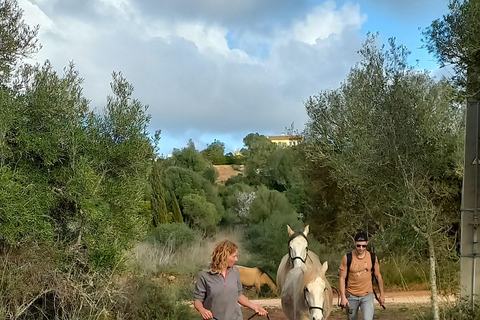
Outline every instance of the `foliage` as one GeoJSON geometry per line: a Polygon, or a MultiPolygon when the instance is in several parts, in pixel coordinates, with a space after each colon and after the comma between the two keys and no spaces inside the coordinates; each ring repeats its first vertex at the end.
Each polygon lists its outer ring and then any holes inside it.
{"type": "Polygon", "coordinates": [[[169,221],[169,217],[166,204],[166,198],[165,191],[163,187],[161,178],[162,178],[160,163],[154,162],[152,165],[152,171],[150,175],[151,193],[151,199],[152,221],[153,227],[157,227],[158,225],[168,223],[169,221]]]}
{"type": "MultiPolygon", "coordinates": [[[[398,221],[390,218],[409,211],[414,224],[422,227],[429,224],[418,220],[423,215],[416,211],[429,212],[427,202],[440,210],[445,202],[458,201],[461,160],[460,153],[461,111],[452,99],[454,92],[445,81],[435,82],[426,74],[407,68],[406,61],[407,53],[404,47],[396,47],[392,41],[390,51],[379,51],[375,45],[375,37],[370,37],[361,51],[364,59],[358,66],[352,69],[346,82],[337,90],[323,92],[307,101],[306,105],[310,120],[307,126],[307,133],[314,144],[308,153],[308,157],[327,166],[339,187],[351,198],[347,203],[359,203],[361,212],[354,223],[357,227],[372,232],[398,221]]],[[[428,217],[426,221],[436,221],[428,217]]]]}
{"type": "Polygon", "coordinates": [[[260,183],[255,179],[266,164],[268,158],[277,147],[274,143],[264,136],[257,133],[251,133],[244,138],[244,145],[248,148],[243,152],[245,159],[245,176],[253,182],[260,183]]]}
{"type": "Polygon", "coordinates": [[[230,165],[240,165],[244,164],[244,159],[242,155],[240,154],[235,154],[231,152],[230,152],[225,155],[225,164],[230,165]]]}
{"type": "Polygon", "coordinates": [[[174,149],[172,154],[172,158],[167,161],[167,166],[171,165],[191,170],[198,173],[212,183],[214,183],[216,178],[216,172],[212,165],[212,163],[196,150],[195,145],[191,139],[186,148],[180,149],[174,149]]]}
{"type": "Polygon", "coordinates": [[[280,148],[275,150],[268,156],[266,164],[261,170],[262,182],[270,188],[282,192],[296,187],[303,188],[303,181],[302,170],[304,165],[303,160],[304,158],[300,151],[300,148],[296,147],[290,147],[286,148],[280,148]]]}
{"type": "Polygon", "coordinates": [[[0,167],[0,201],[2,204],[0,208],[0,239],[13,245],[20,245],[36,239],[46,241],[50,241],[54,233],[54,228],[48,218],[49,214],[55,205],[55,195],[47,186],[45,182],[41,180],[41,177],[35,177],[29,178],[27,174],[18,171],[14,173],[8,166],[0,167]]]}
{"type": "Polygon", "coordinates": [[[147,185],[147,173],[153,153],[146,129],[150,117],[145,112],[146,108],[137,101],[130,99],[134,88],[119,74],[114,74],[112,84],[113,96],[108,97],[105,114],[98,115],[88,111],[87,100],[82,96],[81,81],[73,66],[66,68],[63,77],[58,76],[47,61],[43,66],[23,67],[22,91],[5,100],[10,116],[0,120],[2,130],[1,157],[2,161],[1,176],[10,192],[0,194],[4,208],[10,211],[6,214],[18,217],[2,221],[2,227],[11,230],[5,233],[7,243],[14,244],[21,238],[26,240],[48,235],[59,240],[66,245],[74,241],[85,246],[96,266],[113,266],[123,250],[145,230],[146,224],[144,213],[144,191],[147,185]],[[33,198],[18,199],[23,194],[29,194],[33,198]]]}
{"type": "MultiPolygon", "coordinates": [[[[180,201],[180,207],[183,213],[184,206],[182,198],[188,195],[193,194],[201,196],[214,205],[216,210],[221,217],[223,215],[224,211],[221,201],[218,197],[217,190],[211,182],[203,177],[200,173],[181,167],[172,166],[166,168],[164,171],[163,185],[166,191],[174,197],[175,195],[180,201]]],[[[173,204],[172,202],[172,213],[173,211],[173,204]]],[[[174,201],[172,197],[171,201],[174,201]]]]}
{"type": "Polygon", "coordinates": [[[183,218],[182,216],[180,207],[177,199],[176,196],[172,196],[173,199],[172,204],[173,215],[172,216],[174,222],[178,223],[183,222],[183,218]]]}
{"type": "Polygon", "coordinates": [[[291,216],[296,214],[292,207],[289,203],[285,195],[277,191],[273,190],[268,190],[265,186],[261,186],[255,193],[255,198],[252,203],[250,207],[249,213],[247,217],[247,225],[255,225],[265,220],[269,217],[291,216]]]}
{"type": "Polygon", "coordinates": [[[135,294],[132,296],[133,300],[130,306],[127,319],[147,319],[170,320],[177,320],[190,319],[195,317],[190,306],[185,304],[179,303],[180,299],[178,290],[176,290],[170,286],[161,286],[148,279],[136,279],[135,288],[135,294]]]}
{"type": "Polygon", "coordinates": [[[16,0],[0,0],[0,38],[2,41],[0,48],[0,84],[5,85],[9,81],[12,72],[18,65],[21,59],[29,57],[39,50],[40,46],[36,37],[38,32],[38,25],[32,28],[25,23],[23,19],[23,11],[20,9],[16,0]]]}
{"type": "Polygon", "coordinates": [[[427,48],[430,53],[434,53],[438,61],[444,66],[448,64],[452,65],[455,72],[453,78],[457,85],[465,89],[468,96],[478,96],[480,89],[480,50],[479,46],[480,38],[478,34],[480,23],[478,17],[480,13],[480,1],[476,0],[454,0],[449,3],[449,13],[431,23],[430,27],[423,31],[427,48]]]}
{"type": "Polygon", "coordinates": [[[219,196],[222,200],[222,204],[225,209],[225,213],[222,219],[222,225],[231,225],[240,223],[244,222],[250,211],[251,204],[255,196],[254,188],[242,183],[238,183],[236,184],[229,184],[224,186],[219,189],[219,196]]]}
{"type": "Polygon", "coordinates": [[[201,196],[196,194],[190,194],[185,196],[181,200],[183,207],[183,212],[185,216],[186,223],[190,225],[193,228],[212,234],[215,230],[217,225],[221,219],[221,215],[217,211],[214,205],[201,196]]]}
{"type": "Polygon", "coordinates": [[[174,251],[180,250],[182,248],[191,245],[196,240],[195,236],[195,232],[183,223],[173,223],[169,224],[163,224],[150,231],[147,237],[151,242],[156,242],[163,245],[170,245],[174,251]]]}
{"type": "Polygon", "coordinates": [[[458,220],[462,164],[461,148],[462,134],[462,108],[455,103],[455,91],[444,79],[436,83],[427,73],[417,71],[407,65],[408,50],[390,40],[390,49],[377,49],[375,36],[370,36],[360,51],[363,57],[362,62],[352,69],[345,83],[337,90],[323,92],[307,101],[306,106],[310,119],[307,126],[309,138],[317,147],[312,149],[308,157],[324,163],[333,170],[333,177],[345,194],[353,195],[352,203],[359,202],[360,215],[349,218],[358,228],[374,233],[403,224],[408,225],[422,238],[418,250],[427,249],[430,263],[430,282],[434,312],[438,318],[436,263],[438,255],[448,256],[448,242],[442,241],[451,230],[453,221],[458,220]],[[442,253],[438,243],[444,244],[442,253]]]}
{"type": "Polygon", "coordinates": [[[222,165],[226,164],[226,159],[224,154],[225,150],[225,144],[222,142],[218,140],[214,140],[214,142],[213,143],[208,145],[206,149],[202,150],[201,153],[206,159],[210,160],[212,164],[217,165],[222,165]]]}

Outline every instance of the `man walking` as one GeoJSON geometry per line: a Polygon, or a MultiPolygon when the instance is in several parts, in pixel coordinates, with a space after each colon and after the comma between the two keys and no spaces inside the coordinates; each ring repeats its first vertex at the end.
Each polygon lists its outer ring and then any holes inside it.
{"type": "Polygon", "coordinates": [[[383,282],[378,261],[375,255],[367,250],[368,240],[367,233],[360,232],[355,235],[355,249],[344,256],[340,266],[340,274],[339,281],[341,300],[340,305],[347,308],[349,320],[358,320],[358,309],[361,308],[365,320],[372,320],[374,313],[374,294],[373,281],[375,276],[378,282],[379,291],[378,301],[383,307],[385,300],[383,282]]]}

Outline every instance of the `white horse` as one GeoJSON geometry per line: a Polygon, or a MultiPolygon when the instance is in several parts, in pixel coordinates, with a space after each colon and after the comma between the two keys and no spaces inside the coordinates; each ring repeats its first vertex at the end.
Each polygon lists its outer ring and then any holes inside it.
{"type": "Polygon", "coordinates": [[[285,282],[286,277],[289,271],[296,267],[306,266],[307,267],[314,267],[318,268],[322,266],[321,262],[316,254],[308,251],[308,241],[307,237],[309,230],[309,225],[305,227],[303,232],[294,232],[287,224],[287,231],[290,237],[288,243],[289,249],[289,253],[283,257],[279,265],[276,278],[277,289],[281,294],[283,285],[285,282]]]}
{"type": "Polygon", "coordinates": [[[325,273],[328,268],[328,263],[325,262],[320,268],[311,266],[307,267],[303,266],[295,267],[288,272],[281,295],[282,309],[289,320],[321,320],[328,319],[331,312],[333,301],[333,294],[332,289],[325,276],[325,273]]]}

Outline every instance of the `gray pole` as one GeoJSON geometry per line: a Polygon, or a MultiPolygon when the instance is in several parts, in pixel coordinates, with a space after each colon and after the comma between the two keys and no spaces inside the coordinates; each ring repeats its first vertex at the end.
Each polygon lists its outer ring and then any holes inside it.
{"type": "Polygon", "coordinates": [[[479,172],[478,168],[479,162],[479,124],[480,106],[479,102],[470,102],[467,104],[466,117],[465,156],[465,163],[463,184],[462,197],[461,232],[461,247],[460,270],[461,297],[472,301],[472,308],[475,302],[478,298],[476,293],[480,291],[479,284],[475,279],[479,274],[476,261],[478,257],[478,252],[477,248],[478,240],[478,185],[479,181],[478,176],[479,172]]]}

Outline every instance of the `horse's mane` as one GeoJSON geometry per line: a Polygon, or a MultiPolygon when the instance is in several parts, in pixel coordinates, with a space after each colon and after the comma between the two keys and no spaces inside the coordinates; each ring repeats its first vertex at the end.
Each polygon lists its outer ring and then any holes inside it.
{"type": "Polygon", "coordinates": [[[303,275],[303,279],[301,279],[301,284],[298,288],[299,290],[298,295],[303,295],[303,291],[310,282],[314,281],[318,277],[322,278],[325,284],[326,289],[324,293],[325,297],[323,308],[323,313],[328,316],[331,312],[332,306],[330,302],[333,296],[332,289],[326,277],[325,272],[323,272],[322,268],[318,266],[310,266],[305,269],[303,275]]]}
{"type": "Polygon", "coordinates": [[[305,270],[300,288],[301,288],[302,291],[307,285],[313,281],[318,277],[320,277],[326,282],[325,272],[321,272],[321,270],[317,267],[310,267],[305,270]]]}
{"type": "Polygon", "coordinates": [[[240,266],[236,266],[239,267],[249,269],[256,269],[260,272],[259,273],[261,277],[264,273],[274,284],[275,282],[271,276],[261,268],[259,267],[252,267],[240,266]]]}
{"type": "Polygon", "coordinates": [[[260,272],[260,276],[261,275],[265,274],[274,284],[275,282],[271,276],[266,272],[261,269],[262,268],[257,267],[257,268],[260,272]]]}

